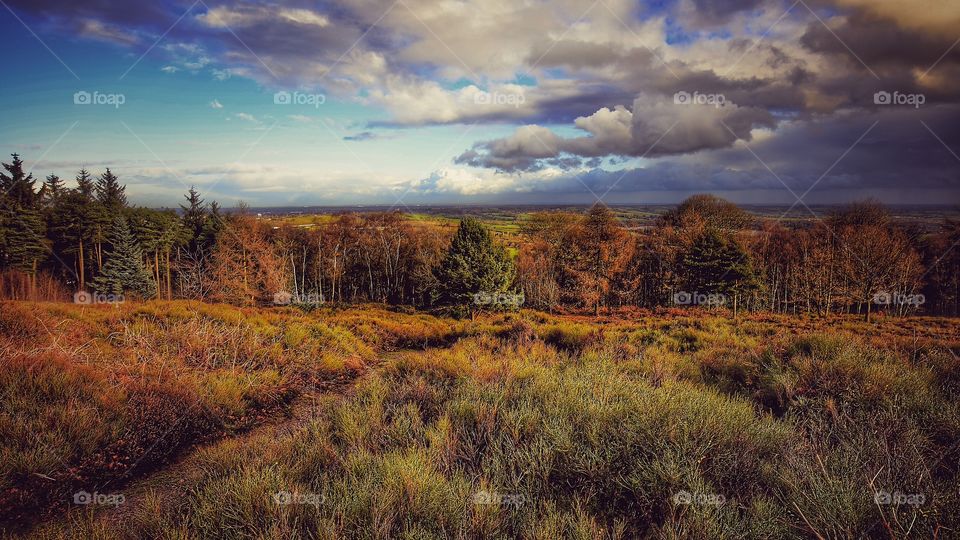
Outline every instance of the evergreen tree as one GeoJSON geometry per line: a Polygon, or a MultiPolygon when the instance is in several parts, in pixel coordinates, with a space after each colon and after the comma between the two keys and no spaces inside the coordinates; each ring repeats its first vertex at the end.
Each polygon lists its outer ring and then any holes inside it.
{"type": "Polygon", "coordinates": [[[95,182],[92,177],[86,169],[82,168],[78,173],[76,177],[77,187],[78,192],[92,201],[95,197],[95,188],[96,190],[95,182]]]}
{"type": "Polygon", "coordinates": [[[48,247],[46,237],[46,225],[40,206],[40,193],[34,190],[35,179],[23,170],[23,163],[18,154],[12,154],[12,164],[2,163],[6,173],[0,172],[0,188],[2,195],[0,199],[0,260],[3,266],[10,267],[25,271],[35,276],[39,264],[45,257],[48,247]]]}
{"type": "Polygon", "coordinates": [[[477,307],[476,295],[484,295],[493,296],[507,291],[513,281],[515,270],[513,263],[504,247],[493,242],[489,232],[477,219],[467,217],[462,220],[447,252],[435,273],[440,288],[438,301],[442,304],[456,306],[462,309],[468,306],[472,315],[477,307]]]}
{"type": "Polygon", "coordinates": [[[126,186],[120,184],[118,178],[107,168],[98,180],[95,187],[97,200],[105,208],[109,215],[115,216],[126,207],[127,203],[125,192],[126,186]]]}
{"type": "Polygon", "coordinates": [[[210,205],[210,212],[205,217],[204,222],[198,240],[198,246],[201,252],[209,252],[214,246],[221,233],[225,228],[225,221],[224,217],[221,213],[219,204],[214,200],[210,205]]]}
{"type": "Polygon", "coordinates": [[[686,270],[686,285],[689,293],[710,294],[721,294],[731,298],[735,317],[738,310],[739,299],[743,294],[756,289],[759,283],[748,254],[737,242],[724,236],[717,229],[709,228],[696,239],[683,257],[683,265],[686,270]]]}
{"type": "Polygon", "coordinates": [[[196,252],[199,248],[200,237],[201,237],[206,220],[207,214],[203,200],[192,185],[188,192],[184,197],[188,202],[188,206],[180,205],[182,212],[182,220],[183,224],[191,236],[189,246],[190,252],[196,252]]]}
{"type": "Polygon", "coordinates": [[[80,290],[85,287],[86,277],[85,259],[88,255],[86,252],[90,244],[89,237],[88,213],[90,212],[89,200],[77,190],[65,189],[48,213],[48,233],[52,243],[52,249],[62,261],[73,260],[76,274],[77,286],[80,290]]]}
{"type": "Polygon", "coordinates": [[[94,290],[100,294],[121,295],[127,293],[131,293],[142,298],[152,297],[155,293],[155,286],[149,272],[144,267],[142,250],[135,240],[127,221],[123,216],[117,216],[110,233],[111,252],[107,255],[106,262],[101,272],[93,281],[94,290]]]}
{"type": "Polygon", "coordinates": [[[32,175],[23,171],[23,163],[18,154],[10,154],[13,159],[11,164],[3,163],[3,168],[8,172],[4,173],[0,172],[0,193],[3,193],[7,201],[22,208],[32,208],[37,206],[40,198],[40,193],[34,190],[35,180],[32,175]]]}
{"type": "Polygon", "coordinates": [[[43,203],[46,208],[50,208],[56,205],[59,199],[64,193],[66,190],[64,182],[56,174],[49,174],[46,178],[41,189],[41,192],[43,203]]]}

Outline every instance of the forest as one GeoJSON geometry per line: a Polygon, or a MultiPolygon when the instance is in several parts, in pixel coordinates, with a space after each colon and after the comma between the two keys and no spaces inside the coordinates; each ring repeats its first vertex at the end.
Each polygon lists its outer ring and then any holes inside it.
{"type": "Polygon", "coordinates": [[[242,204],[228,212],[190,188],[180,209],[159,210],[128,205],[122,181],[108,168],[96,178],[85,169],[77,173],[74,187],[52,174],[40,182],[24,170],[21,158],[15,154],[0,178],[0,262],[5,299],[67,299],[77,292],[81,301],[105,301],[130,298],[193,299],[258,306],[283,298],[294,303],[380,303],[428,309],[445,308],[458,313],[528,307],[551,311],[593,311],[630,306],[645,308],[695,306],[716,309],[823,315],[832,313],[957,315],[960,311],[960,250],[960,221],[946,218],[935,232],[899,222],[880,203],[868,200],[837,207],[825,217],[787,226],[778,220],[757,218],[732,203],[711,195],[694,195],[660,216],[655,226],[632,231],[621,224],[608,207],[599,203],[585,212],[539,211],[521,218],[519,235],[506,246],[477,219],[464,218],[458,230],[408,219],[404,213],[341,213],[315,226],[263,223],[242,204]]]}

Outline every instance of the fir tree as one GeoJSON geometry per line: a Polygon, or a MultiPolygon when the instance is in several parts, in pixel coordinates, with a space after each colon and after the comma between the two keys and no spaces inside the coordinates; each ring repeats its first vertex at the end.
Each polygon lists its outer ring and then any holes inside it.
{"type": "Polygon", "coordinates": [[[201,199],[199,194],[192,185],[188,192],[184,197],[188,202],[188,206],[180,205],[182,212],[182,221],[185,227],[191,235],[189,247],[192,253],[198,250],[200,241],[207,215],[203,199],[201,199]]]}
{"type": "Polygon", "coordinates": [[[76,177],[77,187],[78,192],[90,200],[93,200],[95,196],[95,183],[92,177],[86,169],[82,168],[78,173],[76,177]]]}
{"type": "Polygon", "coordinates": [[[40,208],[40,193],[34,190],[35,179],[23,170],[23,163],[18,154],[12,154],[12,164],[2,163],[6,173],[0,173],[0,189],[2,193],[0,200],[0,259],[3,265],[28,272],[35,276],[39,264],[45,257],[48,247],[46,237],[46,224],[40,208]]]}
{"type": "Polygon", "coordinates": [[[682,259],[687,274],[686,283],[690,293],[711,294],[722,294],[731,298],[735,317],[737,313],[740,295],[757,288],[757,278],[748,254],[737,242],[722,235],[718,230],[711,228],[703,232],[694,242],[682,259]]]}
{"type": "Polygon", "coordinates": [[[44,206],[48,208],[55,206],[60,198],[66,190],[64,182],[56,174],[49,174],[46,178],[41,189],[41,194],[44,206]]]}
{"type": "Polygon", "coordinates": [[[105,263],[101,272],[93,281],[94,290],[100,294],[122,295],[126,293],[131,293],[142,298],[152,297],[155,293],[155,286],[150,274],[144,266],[142,250],[136,242],[126,219],[119,215],[115,220],[110,234],[111,252],[107,255],[105,263]]]}
{"type": "Polygon", "coordinates": [[[18,154],[14,153],[10,155],[13,159],[11,164],[4,163],[2,164],[7,173],[0,172],[0,193],[3,193],[8,202],[23,208],[34,208],[39,201],[39,193],[34,190],[35,180],[32,175],[23,171],[23,163],[18,154]]]}
{"type": "Polygon", "coordinates": [[[125,191],[125,186],[120,184],[118,178],[107,168],[98,180],[95,187],[97,199],[110,215],[116,215],[127,206],[127,202],[125,191]]]}
{"type": "Polygon", "coordinates": [[[469,306],[471,315],[478,306],[476,302],[477,295],[487,295],[492,296],[507,291],[513,281],[515,270],[511,259],[503,246],[494,243],[487,229],[475,218],[465,218],[460,223],[459,227],[443,260],[434,273],[440,286],[439,303],[462,308],[469,306]]]}
{"type": "Polygon", "coordinates": [[[65,189],[63,194],[59,196],[55,205],[48,212],[48,233],[52,242],[54,251],[64,262],[73,258],[78,288],[83,289],[85,285],[85,264],[86,250],[89,246],[89,234],[87,216],[90,208],[89,202],[79,191],[71,189],[65,189]]]}

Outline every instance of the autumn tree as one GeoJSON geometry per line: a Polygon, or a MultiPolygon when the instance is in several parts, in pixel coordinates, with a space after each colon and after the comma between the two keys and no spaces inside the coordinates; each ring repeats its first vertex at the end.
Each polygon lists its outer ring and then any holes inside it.
{"type": "Polygon", "coordinates": [[[697,194],[686,199],[675,208],[665,213],[660,219],[663,224],[674,227],[705,226],[728,231],[736,231],[746,228],[753,220],[752,216],[727,200],[708,194],[697,194]]]}
{"type": "Polygon", "coordinates": [[[267,238],[267,230],[241,207],[240,211],[226,217],[224,227],[213,250],[210,268],[212,279],[213,297],[219,301],[244,305],[254,305],[258,303],[271,301],[275,294],[286,291],[289,275],[284,264],[267,238]]]}
{"type": "Polygon", "coordinates": [[[865,201],[848,205],[833,213],[828,219],[828,224],[837,244],[838,267],[849,302],[854,303],[869,323],[875,300],[878,296],[896,298],[911,294],[917,290],[922,272],[919,256],[902,230],[893,226],[888,211],[877,202],[865,201]]]}
{"type": "Polygon", "coordinates": [[[600,306],[606,304],[614,279],[626,266],[631,257],[634,244],[630,234],[622,227],[608,207],[599,203],[592,207],[584,218],[567,232],[565,246],[560,255],[564,276],[561,284],[567,297],[571,297],[580,305],[592,307],[595,313],[599,314],[600,306]]]}

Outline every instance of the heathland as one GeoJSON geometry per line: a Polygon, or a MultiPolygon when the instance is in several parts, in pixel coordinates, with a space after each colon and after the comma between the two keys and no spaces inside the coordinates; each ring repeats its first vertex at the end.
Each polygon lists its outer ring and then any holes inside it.
{"type": "Polygon", "coordinates": [[[9,301],[0,305],[1,506],[7,531],[35,538],[768,538],[955,537],[960,529],[960,398],[960,324],[951,318],[882,317],[868,323],[854,316],[806,317],[750,313],[737,318],[701,309],[621,310],[599,316],[555,315],[528,310],[455,319],[378,306],[342,308],[238,307],[187,301],[153,301],[99,306],[9,301]]]}
{"type": "Polygon", "coordinates": [[[97,178],[82,169],[73,188],[52,174],[38,186],[16,154],[0,174],[0,525],[5,533],[36,538],[960,538],[960,224],[953,216],[902,214],[868,200],[805,216],[777,209],[747,211],[712,195],[695,195],[674,207],[651,211],[608,207],[415,213],[395,211],[268,215],[241,205],[227,212],[190,189],[180,210],[133,207],[126,201],[125,188],[109,168],[97,178]]]}

